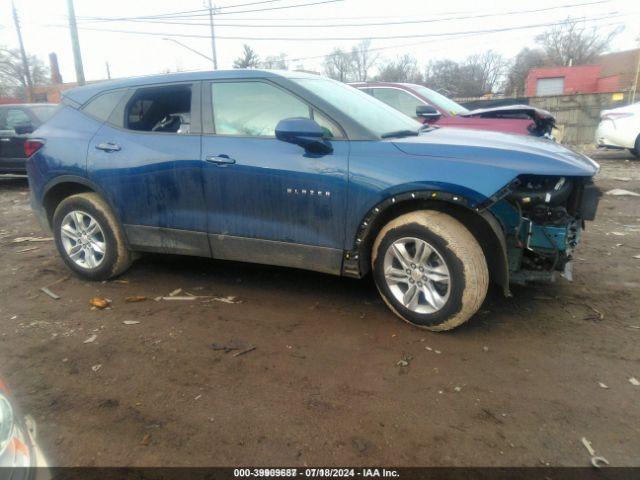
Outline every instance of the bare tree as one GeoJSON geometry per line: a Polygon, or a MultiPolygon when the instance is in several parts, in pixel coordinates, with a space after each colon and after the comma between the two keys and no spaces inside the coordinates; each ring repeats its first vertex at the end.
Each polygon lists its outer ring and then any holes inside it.
{"type": "Polygon", "coordinates": [[[258,55],[249,45],[245,44],[243,46],[243,52],[239,58],[235,59],[232,67],[237,69],[244,68],[258,68],[260,64],[260,60],[258,55]]]}
{"type": "Polygon", "coordinates": [[[467,95],[472,96],[476,96],[496,92],[502,85],[506,68],[508,64],[505,58],[501,54],[497,53],[492,50],[488,50],[481,54],[472,55],[468,57],[463,65],[463,71],[464,75],[463,80],[466,84],[464,89],[468,90],[467,95]]]}
{"type": "Polygon", "coordinates": [[[454,96],[458,94],[461,72],[461,68],[459,64],[452,60],[444,59],[446,60],[431,61],[427,64],[424,81],[427,87],[442,93],[445,95],[454,96]]]}
{"type": "Polygon", "coordinates": [[[379,54],[372,54],[370,49],[371,41],[369,40],[364,40],[352,48],[351,55],[353,60],[354,78],[355,81],[367,81],[369,72],[375,65],[379,59],[379,54]]]}
{"type": "Polygon", "coordinates": [[[539,49],[531,49],[525,47],[518,53],[511,63],[507,75],[505,87],[505,93],[509,95],[519,96],[525,94],[526,79],[530,70],[534,68],[538,68],[545,65],[545,53],[539,49]]]}
{"type": "Polygon", "coordinates": [[[280,55],[272,56],[267,56],[263,62],[261,62],[261,68],[271,69],[288,70],[287,63],[287,55],[283,53],[278,54],[280,55]]]}
{"type": "MultiPolygon", "coordinates": [[[[9,49],[0,47],[0,93],[21,96],[27,86],[27,78],[19,49],[9,49]]],[[[42,60],[32,54],[28,59],[28,63],[32,81],[34,86],[44,85],[49,83],[49,73],[48,69],[42,60]]]]}
{"type": "Polygon", "coordinates": [[[578,21],[569,17],[562,24],[553,27],[536,37],[536,42],[542,46],[546,55],[548,63],[555,65],[567,66],[591,63],[599,55],[605,52],[608,48],[612,39],[621,32],[624,27],[619,27],[604,34],[596,27],[588,28],[584,21],[578,21]]]}
{"type": "Polygon", "coordinates": [[[335,48],[325,59],[323,65],[325,74],[330,78],[344,82],[350,81],[353,75],[354,69],[352,56],[350,54],[339,48],[335,48]]]}
{"type": "Polygon", "coordinates": [[[460,97],[474,97],[497,91],[501,87],[508,63],[503,56],[491,50],[489,50],[481,54],[470,55],[463,63],[458,63],[452,60],[442,60],[429,63],[426,70],[425,83],[428,87],[449,96],[460,97]]]}
{"type": "Polygon", "coordinates": [[[409,54],[405,54],[381,66],[378,75],[374,78],[379,81],[398,82],[419,83],[423,80],[422,75],[419,70],[416,58],[409,54]]]}

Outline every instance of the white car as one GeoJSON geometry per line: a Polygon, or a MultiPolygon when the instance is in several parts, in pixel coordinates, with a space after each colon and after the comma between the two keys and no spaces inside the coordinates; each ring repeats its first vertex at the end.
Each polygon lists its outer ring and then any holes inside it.
{"type": "Polygon", "coordinates": [[[629,149],[635,156],[640,158],[640,102],[634,104],[608,110],[603,110],[600,115],[601,119],[595,134],[595,141],[598,147],[624,149],[629,149]]]}

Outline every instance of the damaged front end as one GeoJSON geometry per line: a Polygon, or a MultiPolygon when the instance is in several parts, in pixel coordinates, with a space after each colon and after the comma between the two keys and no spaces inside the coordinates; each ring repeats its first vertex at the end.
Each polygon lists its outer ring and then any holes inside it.
{"type": "Polygon", "coordinates": [[[556,119],[551,113],[545,110],[525,105],[511,105],[480,109],[473,110],[459,115],[464,117],[495,118],[510,119],[508,118],[530,119],[532,122],[528,128],[530,134],[535,136],[552,138],[553,129],[556,127],[556,119]]]}
{"type": "Polygon", "coordinates": [[[505,235],[510,283],[523,285],[531,281],[544,282],[552,282],[560,271],[567,280],[572,280],[571,268],[574,250],[580,242],[581,234],[585,227],[585,221],[594,220],[600,195],[599,189],[594,185],[591,177],[578,177],[527,175],[521,175],[502,192],[501,198],[487,209],[499,220],[505,235]]]}

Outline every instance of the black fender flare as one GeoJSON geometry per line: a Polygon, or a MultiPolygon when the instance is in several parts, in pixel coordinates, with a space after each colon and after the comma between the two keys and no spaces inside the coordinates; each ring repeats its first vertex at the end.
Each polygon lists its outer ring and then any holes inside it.
{"type": "Polygon", "coordinates": [[[480,229],[483,237],[478,239],[487,257],[487,262],[492,264],[492,280],[502,287],[506,296],[510,296],[509,287],[509,268],[506,237],[500,223],[488,209],[491,204],[486,202],[481,205],[476,205],[464,196],[444,191],[426,190],[422,191],[411,191],[391,196],[383,200],[370,209],[360,223],[350,250],[345,251],[343,261],[342,274],[351,277],[360,278],[367,274],[370,269],[370,251],[379,230],[392,218],[412,210],[433,208],[451,212],[465,224],[465,219],[474,219],[476,228],[472,228],[474,235],[479,236],[480,229]]]}

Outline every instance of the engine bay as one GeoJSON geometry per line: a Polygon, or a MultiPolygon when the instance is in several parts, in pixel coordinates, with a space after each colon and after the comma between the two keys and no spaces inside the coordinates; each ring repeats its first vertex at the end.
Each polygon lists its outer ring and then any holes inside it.
{"type": "Polygon", "coordinates": [[[523,284],[529,281],[552,281],[556,272],[564,272],[564,276],[571,280],[570,264],[574,249],[579,243],[585,220],[594,220],[600,194],[590,178],[577,177],[522,175],[509,186],[502,199],[490,208],[502,223],[506,233],[511,282],[523,284]]]}

